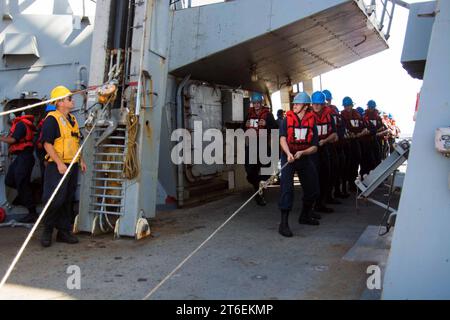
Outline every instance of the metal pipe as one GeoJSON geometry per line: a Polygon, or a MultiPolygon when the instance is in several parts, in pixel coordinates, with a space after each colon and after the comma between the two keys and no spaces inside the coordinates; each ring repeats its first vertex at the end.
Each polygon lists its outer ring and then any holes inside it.
{"type": "Polygon", "coordinates": [[[383,4],[383,8],[382,15],[380,22],[380,29],[381,31],[384,27],[384,21],[387,10],[387,6],[388,0],[385,0],[383,4]]]}
{"type": "Polygon", "coordinates": [[[136,108],[135,112],[136,116],[139,116],[141,107],[142,84],[143,70],[145,51],[145,45],[146,33],[147,27],[146,29],[146,24],[148,17],[148,4],[150,0],[145,1],[145,11],[144,19],[142,23],[142,29],[141,50],[141,55],[140,59],[139,72],[138,76],[139,76],[137,92],[136,108]]]}
{"type": "Polygon", "coordinates": [[[390,15],[390,19],[387,31],[385,37],[387,41],[390,37],[390,33],[394,17],[395,10],[396,4],[396,0],[392,1],[392,10],[390,15]]]}
{"type": "MultiPolygon", "coordinates": [[[[190,79],[191,75],[187,75],[182,81],[179,85],[177,89],[177,110],[176,125],[177,129],[181,129],[184,127],[183,122],[183,107],[182,94],[183,90],[187,83],[190,79]]],[[[178,207],[182,207],[184,203],[184,164],[180,163],[177,168],[177,177],[178,181],[177,186],[177,197],[178,207]]]]}
{"type": "Polygon", "coordinates": [[[129,4],[129,0],[127,1],[117,1],[115,13],[115,20],[113,46],[114,50],[119,48],[124,49],[125,45],[126,32],[123,31],[126,28],[128,13],[129,4]]]}

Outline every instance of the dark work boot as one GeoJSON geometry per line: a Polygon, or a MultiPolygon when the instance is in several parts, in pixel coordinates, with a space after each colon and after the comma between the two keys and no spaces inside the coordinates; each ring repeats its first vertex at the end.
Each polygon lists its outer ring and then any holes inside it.
{"type": "Polygon", "coordinates": [[[323,203],[319,202],[315,204],[314,211],[321,213],[333,213],[334,211],[334,209],[326,207],[323,203]]]}
{"type": "Polygon", "coordinates": [[[335,198],[346,199],[347,199],[351,196],[347,193],[345,193],[338,191],[336,191],[334,195],[335,198]]]}
{"type": "Polygon", "coordinates": [[[342,198],[346,199],[350,197],[350,195],[347,190],[347,182],[343,182],[342,187],[342,198]]]}
{"type": "Polygon", "coordinates": [[[311,214],[311,216],[313,219],[320,220],[322,219],[322,216],[318,213],[316,213],[312,211],[311,214]]]}
{"type": "Polygon", "coordinates": [[[30,208],[29,211],[28,215],[24,217],[24,218],[19,221],[21,223],[25,223],[29,224],[34,223],[36,222],[39,216],[37,213],[35,208],[30,208]]]}
{"type": "Polygon", "coordinates": [[[279,232],[282,236],[290,238],[291,237],[293,237],[293,235],[289,227],[288,220],[289,215],[289,211],[285,210],[282,210],[281,213],[281,222],[279,228],[279,232]]]}
{"type": "Polygon", "coordinates": [[[312,206],[310,205],[303,205],[303,208],[301,214],[299,218],[299,224],[302,224],[316,226],[320,225],[320,222],[316,219],[313,217],[312,206]]]}
{"type": "Polygon", "coordinates": [[[43,233],[42,233],[40,241],[41,241],[41,245],[44,247],[50,247],[52,243],[53,228],[51,227],[44,227],[43,233]]]}
{"type": "Polygon", "coordinates": [[[343,203],[334,198],[331,195],[327,197],[327,204],[330,204],[339,205],[343,203]]]}
{"type": "Polygon", "coordinates": [[[70,244],[76,244],[79,242],[77,237],[74,236],[70,231],[64,230],[59,230],[57,234],[56,241],[70,244]]]}

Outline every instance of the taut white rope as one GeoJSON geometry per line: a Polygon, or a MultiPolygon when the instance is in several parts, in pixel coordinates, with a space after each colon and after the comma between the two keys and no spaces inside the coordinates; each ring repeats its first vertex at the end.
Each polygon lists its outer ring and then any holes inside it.
{"type": "Polygon", "coordinates": [[[279,174],[289,163],[287,161],[280,170],[266,181],[262,187],[256,192],[239,208],[221,225],[205,240],[193,251],[179,264],[157,285],[142,299],[147,300],[168,280],[190,259],[209,241],[222,229],[244,208],[247,204],[261,192],[261,190],[266,188],[273,183],[273,178],[279,174]]]}
{"type": "Polygon", "coordinates": [[[25,249],[32,237],[42,219],[59,190],[70,172],[71,169],[80,155],[82,150],[89,139],[96,126],[96,122],[95,121],[92,127],[85,139],[83,143],[78,150],[74,158],[71,162],[67,170],[64,174],[47,203],[42,211],[33,227],[18,252],[7,271],[3,277],[0,283],[0,290],[8,279],[14,269],[25,249]]]}

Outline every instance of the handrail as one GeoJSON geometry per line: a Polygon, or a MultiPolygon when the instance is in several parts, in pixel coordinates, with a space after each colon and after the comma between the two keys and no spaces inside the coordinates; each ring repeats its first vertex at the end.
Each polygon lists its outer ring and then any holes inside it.
{"type": "Polygon", "coordinates": [[[390,34],[394,17],[396,6],[399,5],[405,8],[409,9],[409,4],[404,1],[400,0],[363,0],[366,9],[366,13],[370,16],[375,15],[375,20],[379,31],[383,31],[386,25],[385,22],[387,22],[387,29],[384,35],[387,41],[390,37],[390,34]],[[388,2],[390,2],[392,6],[388,6],[388,2]],[[380,17],[380,19],[377,18],[380,17]]]}

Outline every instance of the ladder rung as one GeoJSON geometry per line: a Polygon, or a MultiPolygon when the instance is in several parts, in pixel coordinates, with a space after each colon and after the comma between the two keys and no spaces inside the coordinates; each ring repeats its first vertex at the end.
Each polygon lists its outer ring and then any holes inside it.
{"type": "Polygon", "coordinates": [[[102,203],[104,204],[100,203],[92,203],[91,206],[109,207],[115,207],[120,208],[124,206],[121,204],[116,204],[102,203]]]}
{"type": "Polygon", "coordinates": [[[109,136],[108,139],[123,140],[125,140],[125,136],[109,136]]]}
{"type": "Polygon", "coordinates": [[[96,177],[91,180],[98,181],[124,181],[124,179],[114,178],[104,178],[96,177]]]}
{"type": "Polygon", "coordinates": [[[123,189],[120,187],[112,187],[96,186],[91,186],[91,189],[107,190],[118,190],[122,191],[123,189]]]}
{"type": "Polygon", "coordinates": [[[118,215],[122,215],[122,213],[120,212],[103,211],[100,210],[89,210],[90,213],[105,214],[118,215]]]}
{"type": "Polygon", "coordinates": [[[94,153],[94,156],[126,156],[122,153],[94,153]]]}
{"type": "Polygon", "coordinates": [[[102,144],[97,147],[99,147],[106,148],[104,147],[117,148],[125,148],[125,145],[121,145],[109,144],[102,144]]]}
{"type": "MultiPolygon", "coordinates": [[[[123,199],[123,196],[109,195],[93,194],[95,195],[91,195],[91,197],[99,198],[112,199],[123,199]]],[[[107,205],[106,203],[105,205],[107,205]]]]}
{"type": "Polygon", "coordinates": [[[97,164],[104,164],[117,165],[121,165],[125,164],[123,162],[113,161],[95,161],[92,163],[97,164]]]}
{"type": "Polygon", "coordinates": [[[109,170],[95,169],[94,172],[107,173],[123,173],[123,171],[121,170],[109,170]]]}

